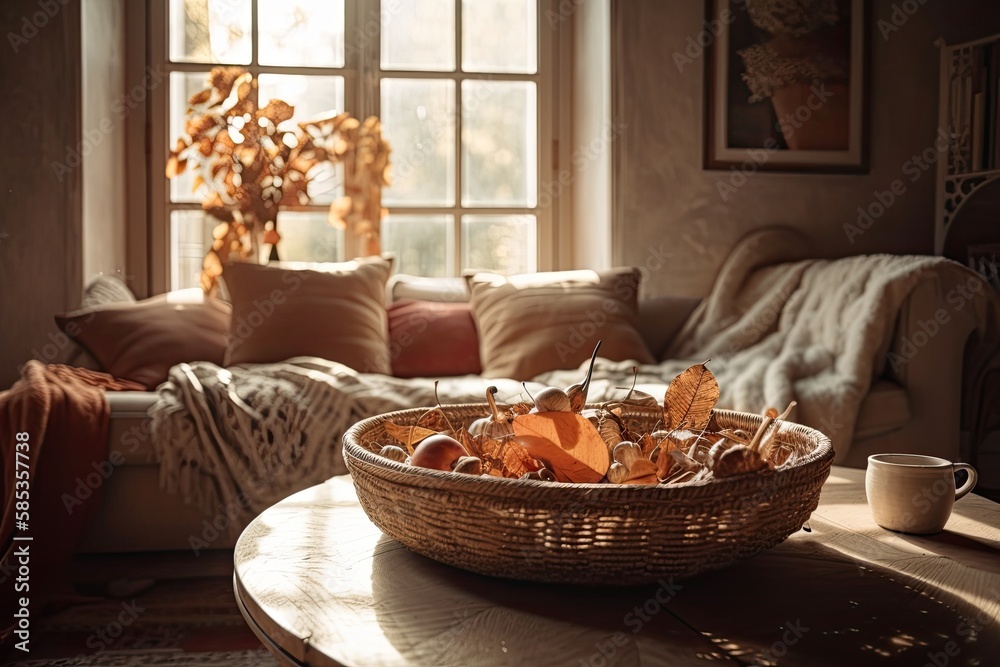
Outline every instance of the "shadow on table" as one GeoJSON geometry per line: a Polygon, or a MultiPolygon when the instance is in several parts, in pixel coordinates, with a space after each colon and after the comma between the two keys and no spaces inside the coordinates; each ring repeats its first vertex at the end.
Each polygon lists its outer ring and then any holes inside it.
{"type": "Polygon", "coordinates": [[[941,533],[926,536],[897,533],[899,537],[931,553],[953,559],[986,572],[1000,574],[1000,549],[987,541],[973,538],[965,534],[944,529],[941,533]]]}
{"type": "Polygon", "coordinates": [[[540,584],[491,578],[456,569],[417,555],[384,536],[376,546],[372,572],[373,607],[383,632],[401,654],[415,662],[442,665],[494,664],[639,665],[682,665],[719,664],[803,666],[932,665],[991,665],[1000,653],[1000,625],[995,618],[977,612],[958,597],[891,570],[860,562],[815,542],[807,550],[778,547],[732,567],[683,582],[663,581],[646,586],[625,588],[595,588],[540,584]]]}

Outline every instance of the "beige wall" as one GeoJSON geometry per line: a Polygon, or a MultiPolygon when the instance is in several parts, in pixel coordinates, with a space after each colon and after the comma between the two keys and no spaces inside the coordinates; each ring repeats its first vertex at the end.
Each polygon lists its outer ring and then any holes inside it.
{"type": "Polygon", "coordinates": [[[568,168],[573,175],[571,205],[572,225],[572,268],[609,268],[612,260],[611,220],[611,177],[613,146],[619,135],[619,130],[611,120],[610,32],[611,0],[589,0],[579,6],[573,16],[572,81],[572,146],[568,168]]]}
{"type": "MultiPolygon", "coordinates": [[[[620,165],[616,177],[615,263],[643,264],[662,246],[674,255],[664,268],[651,272],[646,294],[705,295],[718,268],[733,243],[752,229],[778,223],[802,230],[813,240],[817,254],[832,256],[874,252],[923,253],[933,250],[934,169],[912,182],[901,170],[912,155],[931,145],[936,133],[938,88],[938,53],[932,42],[940,36],[952,43],[1000,32],[1000,4],[992,0],[928,0],[898,29],[884,35],[873,25],[871,97],[871,169],[868,175],[809,175],[757,173],[724,203],[715,184],[727,172],[702,170],[702,57],[679,71],[671,56],[702,30],[704,3],[690,0],[617,0],[614,11],[617,30],[613,55],[618,101],[616,113],[627,128],[618,143],[620,165]],[[850,243],[842,225],[856,221],[858,207],[871,204],[874,191],[887,189],[898,178],[904,178],[908,189],[864,235],[850,243]]],[[[874,19],[888,21],[898,0],[875,0],[874,19]]]]}
{"type": "Polygon", "coordinates": [[[0,9],[0,85],[5,113],[0,129],[0,144],[5,148],[0,164],[0,361],[0,387],[6,387],[18,376],[18,366],[32,356],[32,351],[54,350],[60,334],[53,321],[53,313],[73,306],[79,298],[82,274],[81,235],[81,175],[79,169],[58,167],[72,160],[66,156],[80,147],[80,3],[75,1],[60,5],[51,17],[41,12],[38,0],[3,0],[0,9]],[[18,35],[16,51],[8,35],[18,35]]]}
{"type": "Polygon", "coordinates": [[[77,0],[41,4],[35,0],[3,0],[0,9],[0,90],[4,90],[4,108],[12,111],[0,126],[0,140],[6,151],[0,163],[0,288],[0,389],[9,386],[18,376],[18,367],[31,358],[53,363],[64,359],[68,341],[55,324],[53,314],[78,307],[83,286],[99,273],[114,274],[125,270],[124,132],[120,106],[124,91],[124,0],[77,0]],[[9,33],[18,36],[12,45],[9,33]]]}
{"type": "Polygon", "coordinates": [[[82,122],[85,140],[92,144],[82,166],[83,188],[83,276],[85,285],[100,274],[125,276],[125,119],[130,109],[124,101],[125,78],[124,35],[124,0],[82,0],[82,89],[85,93],[82,100],[82,122]]]}

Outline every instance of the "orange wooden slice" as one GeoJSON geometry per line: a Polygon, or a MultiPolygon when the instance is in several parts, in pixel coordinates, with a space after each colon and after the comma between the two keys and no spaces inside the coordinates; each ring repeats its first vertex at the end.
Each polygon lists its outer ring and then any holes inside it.
{"type": "Polygon", "coordinates": [[[576,413],[568,412],[545,412],[517,416],[513,421],[514,435],[532,457],[547,462],[552,468],[557,480],[562,482],[593,483],[601,481],[609,469],[611,461],[607,446],[598,431],[589,420],[576,413]]]}

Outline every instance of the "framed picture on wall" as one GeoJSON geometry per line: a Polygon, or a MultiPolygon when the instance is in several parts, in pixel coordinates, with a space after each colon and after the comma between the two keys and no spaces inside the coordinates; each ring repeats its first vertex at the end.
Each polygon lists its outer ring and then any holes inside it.
{"type": "Polygon", "coordinates": [[[869,51],[868,0],[706,0],[707,25],[714,39],[706,49],[704,137],[704,165],[706,169],[753,168],[760,170],[795,172],[868,172],[867,88],[869,51]]]}

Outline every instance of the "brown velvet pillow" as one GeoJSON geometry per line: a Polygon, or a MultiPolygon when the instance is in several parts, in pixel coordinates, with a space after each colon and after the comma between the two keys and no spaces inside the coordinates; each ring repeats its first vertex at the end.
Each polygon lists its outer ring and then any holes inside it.
{"type": "Polygon", "coordinates": [[[413,300],[401,300],[388,308],[389,336],[389,350],[392,361],[392,375],[402,378],[455,376],[481,373],[477,332],[469,303],[444,303],[413,300]]]}
{"type": "Polygon", "coordinates": [[[390,374],[385,296],[385,287],[391,268],[390,262],[380,258],[368,258],[339,264],[325,264],[322,271],[292,269],[243,263],[229,264],[222,273],[234,308],[226,364],[280,362],[296,356],[314,356],[341,363],[361,372],[390,374]]]}
{"type": "Polygon", "coordinates": [[[133,380],[152,390],[166,380],[170,367],[183,362],[206,361],[222,365],[225,353],[231,310],[228,304],[202,295],[201,289],[180,291],[136,302],[105,305],[54,316],[58,326],[94,357],[105,371],[118,378],[133,380]]]}
{"type": "Polygon", "coordinates": [[[637,268],[624,268],[598,272],[589,270],[528,274],[506,277],[484,272],[469,277],[472,311],[477,325],[483,374],[488,377],[507,377],[519,380],[529,380],[544,372],[561,369],[574,369],[590,357],[598,340],[603,341],[599,356],[615,361],[634,360],[640,363],[655,362],[638,330],[637,297],[641,274],[637,268]]]}

